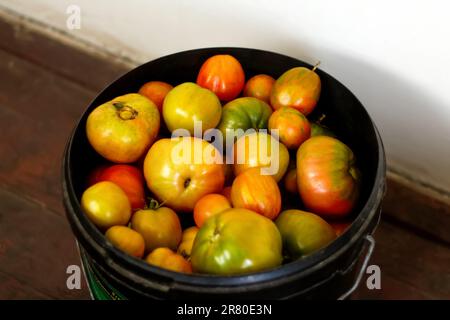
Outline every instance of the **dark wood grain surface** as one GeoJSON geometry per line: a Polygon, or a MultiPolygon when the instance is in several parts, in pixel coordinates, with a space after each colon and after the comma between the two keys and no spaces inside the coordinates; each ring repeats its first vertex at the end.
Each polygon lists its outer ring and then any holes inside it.
{"type": "MultiPolygon", "coordinates": [[[[100,89],[128,69],[123,65],[112,62],[58,42],[37,31],[0,19],[0,126],[1,130],[0,153],[0,299],[90,299],[84,281],[81,290],[68,290],[66,284],[66,267],[80,262],[74,239],[66,220],[61,202],[60,170],[62,153],[67,138],[84,108],[100,89]]],[[[375,235],[377,243],[374,255],[370,263],[379,265],[382,272],[381,290],[368,290],[365,284],[366,276],[353,298],[370,299],[450,299],[450,251],[447,243],[409,227],[407,218],[395,219],[391,209],[387,219],[383,219],[375,235]]],[[[426,220],[426,215],[436,216],[436,212],[426,212],[428,207],[423,206],[413,215],[425,225],[427,231],[433,231],[433,220],[426,220]]],[[[388,201],[395,203],[396,194],[406,194],[396,186],[393,193],[388,189],[388,201]]],[[[445,226],[435,226],[445,236],[445,226]]],[[[402,211],[401,204],[397,204],[397,211],[402,211]]]]}

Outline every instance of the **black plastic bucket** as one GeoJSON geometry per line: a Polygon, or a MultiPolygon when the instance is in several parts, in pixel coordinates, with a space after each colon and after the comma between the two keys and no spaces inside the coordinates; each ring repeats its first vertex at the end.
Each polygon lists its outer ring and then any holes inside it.
{"type": "Polygon", "coordinates": [[[345,298],[354,290],[360,279],[361,271],[366,265],[374,244],[371,235],[379,220],[381,204],[385,188],[385,158],[382,142],[375,126],[365,109],[355,96],[343,85],[325,72],[317,70],[322,82],[322,91],[317,111],[326,114],[325,123],[354,151],[363,179],[360,199],[355,211],[354,222],[346,232],[327,247],[309,256],[268,271],[241,276],[223,277],[193,274],[189,275],[173,272],[149,265],[114,248],[97,228],[90,222],[80,208],[80,197],[86,186],[86,176],[102,160],[89,145],[85,132],[85,125],[88,114],[98,105],[120,95],[137,91],[142,84],[151,80],[161,80],[175,85],[188,81],[195,81],[200,66],[209,57],[216,54],[231,54],[241,62],[248,78],[256,74],[265,73],[276,78],[290,68],[299,66],[312,67],[302,61],[275,53],[260,50],[240,48],[207,48],[176,53],[146,63],[125,74],[102,91],[89,106],[76,126],[68,142],[63,159],[63,197],[68,219],[79,244],[83,264],[93,298],[100,299],[141,298],[168,299],[184,298],[195,299],[252,299],[321,298],[330,299],[345,298]],[[364,263],[358,263],[365,254],[364,263]]]}

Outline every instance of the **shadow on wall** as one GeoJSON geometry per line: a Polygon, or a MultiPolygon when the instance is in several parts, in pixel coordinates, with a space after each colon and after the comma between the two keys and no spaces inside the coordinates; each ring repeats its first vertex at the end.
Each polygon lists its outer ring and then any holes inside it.
{"type": "Polygon", "coordinates": [[[386,150],[388,165],[392,170],[404,174],[417,181],[448,194],[450,190],[450,108],[444,101],[440,101],[414,83],[400,77],[393,73],[354,57],[324,48],[302,46],[299,40],[285,39],[279,39],[276,48],[271,49],[306,61],[312,64],[321,59],[321,69],[332,75],[349,88],[365,106],[379,130],[386,150]]]}

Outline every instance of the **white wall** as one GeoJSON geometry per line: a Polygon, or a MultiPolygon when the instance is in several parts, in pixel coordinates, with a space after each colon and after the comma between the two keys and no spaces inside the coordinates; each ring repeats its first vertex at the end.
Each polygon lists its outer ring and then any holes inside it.
{"type": "Polygon", "coordinates": [[[337,0],[317,1],[232,0],[224,1],[201,0],[193,1],[147,0],[0,0],[0,5],[54,26],[115,53],[143,62],[165,54],[192,48],[216,46],[240,46],[266,49],[290,55],[312,63],[320,59],[322,69],[330,73],[347,85],[366,106],[381,132],[387,150],[389,166],[443,190],[450,191],[450,23],[448,1],[385,1],[337,0]],[[66,27],[66,9],[69,4],[80,5],[82,12],[81,30],[68,31],[66,27]]]}

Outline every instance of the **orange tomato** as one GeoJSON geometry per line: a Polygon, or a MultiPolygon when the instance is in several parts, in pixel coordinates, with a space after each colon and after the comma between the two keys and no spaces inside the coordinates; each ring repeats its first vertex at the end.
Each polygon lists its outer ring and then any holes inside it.
{"type": "Polygon", "coordinates": [[[230,55],[215,55],[206,60],[203,64],[199,72],[197,79],[197,84],[212,91],[223,101],[230,101],[237,97],[244,87],[245,75],[241,65],[237,59],[230,55]]]}
{"type": "Polygon", "coordinates": [[[143,258],[145,247],[145,243],[143,237],[137,232],[128,227],[124,226],[113,226],[107,230],[105,235],[108,240],[117,248],[132,256],[139,258],[143,258]]]}
{"type": "Polygon", "coordinates": [[[181,255],[185,258],[187,259],[190,257],[194,241],[199,229],[199,228],[194,226],[189,228],[188,228],[183,231],[182,238],[181,242],[177,249],[177,253],[181,255]]]}
{"type": "Polygon", "coordinates": [[[281,209],[281,194],[278,186],[275,180],[270,176],[260,174],[260,169],[254,168],[245,171],[235,178],[231,191],[231,196],[233,207],[238,208],[243,208],[251,210],[273,220],[277,217],[281,209]]]}
{"type": "Polygon", "coordinates": [[[145,83],[139,90],[139,94],[145,96],[153,102],[158,108],[161,114],[164,99],[167,94],[173,87],[169,84],[165,82],[157,81],[152,81],[145,83]]]}
{"type": "Polygon", "coordinates": [[[220,192],[223,188],[225,178],[224,175],[223,160],[222,156],[214,146],[202,139],[191,137],[179,137],[170,139],[162,139],[158,141],[152,146],[147,155],[144,162],[144,174],[148,187],[157,197],[162,202],[167,206],[172,208],[178,212],[192,212],[197,201],[207,194],[220,192]]]}
{"type": "Polygon", "coordinates": [[[177,215],[172,209],[165,207],[160,207],[155,209],[138,210],[133,216],[131,220],[131,228],[133,229],[142,235],[144,239],[147,253],[159,247],[167,247],[175,250],[180,242],[182,234],[181,224],[177,215]]]}
{"type": "Polygon", "coordinates": [[[140,170],[133,166],[129,165],[114,165],[104,169],[99,178],[101,182],[102,181],[110,181],[118,185],[127,195],[133,210],[143,209],[145,206],[144,178],[140,170]]]}
{"type": "Polygon", "coordinates": [[[294,108],[284,107],[277,110],[270,116],[268,125],[272,135],[274,135],[276,131],[280,140],[288,149],[296,149],[311,136],[311,129],[308,119],[300,112],[294,108]]]}
{"type": "Polygon", "coordinates": [[[295,168],[288,171],[284,178],[284,184],[286,191],[287,191],[293,194],[297,194],[298,192],[297,179],[297,175],[296,168],[295,168]]]}
{"type": "Polygon", "coordinates": [[[250,97],[254,97],[259,99],[267,103],[271,102],[270,101],[270,95],[275,79],[268,75],[263,74],[259,74],[249,79],[244,87],[243,96],[250,97]]]}
{"type": "Polygon", "coordinates": [[[219,213],[231,208],[231,204],[226,197],[220,194],[208,194],[200,199],[196,204],[194,208],[194,220],[199,229],[207,219],[212,216],[219,213]]]}
{"type": "Polygon", "coordinates": [[[86,124],[86,131],[87,137],[92,147],[101,155],[105,158],[113,162],[120,163],[129,163],[137,161],[149,148],[155,140],[158,134],[160,126],[160,115],[158,109],[154,103],[147,98],[139,94],[127,94],[115,98],[97,107],[89,114],[86,124]]]}
{"type": "Polygon", "coordinates": [[[192,273],[192,269],[191,264],[187,261],[180,255],[174,252],[168,248],[157,248],[146,257],[146,262],[152,265],[158,266],[158,267],[166,269],[177,272],[192,273]]]}
{"type": "Polygon", "coordinates": [[[253,132],[239,138],[234,145],[234,160],[233,169],[236,176],[250,168],[267,168],[274,171],[273,176],[277,182],[281,180],[287,170],[289,163],[289,154],[287,149],[284,145],[280,143],[271,135],[263,132],[253,132]]]}

